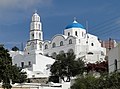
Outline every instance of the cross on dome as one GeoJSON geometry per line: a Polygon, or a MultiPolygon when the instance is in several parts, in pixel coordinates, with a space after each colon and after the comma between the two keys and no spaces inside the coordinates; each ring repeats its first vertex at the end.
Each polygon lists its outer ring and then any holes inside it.
{"type": "Polygon", "coordinates": [[[79,23],[75,20],[78,18],[74,17],[74,19],[73,23],[79,23]]]}
{"type": "Polygon", "coordinates": [[[35,13],[37,13],[37,10],[35,10],[35,13]]]}

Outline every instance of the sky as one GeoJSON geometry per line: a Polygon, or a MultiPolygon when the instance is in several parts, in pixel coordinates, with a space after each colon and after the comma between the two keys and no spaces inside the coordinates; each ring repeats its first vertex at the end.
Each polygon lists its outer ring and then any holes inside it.
{"type": "Polygon", "coordinates": [[[73,22],[73,18],[76,17],[78,22],[84,26],[86,28],[88,28],[88,33],[96,35],[99,39],[106,40],[109,38],[116,39],[114,40],[120,41],[120,0],[0,0],[0,43],[4,44],[5,46],[6,47],[10,47],[8,48],[15,46],[21,47],[21,43],[25,44],[29,39],[29,34],[31,18],[36,9],[38,11],[36,12],[40,15],[42,24],[43,25],[42,27],[44,35],[44,40],[50,40],[54,35],[59,34],[63,34],[65,27],[73,22]],[[88,23],[87,25],[85,24],[88,23]]]}

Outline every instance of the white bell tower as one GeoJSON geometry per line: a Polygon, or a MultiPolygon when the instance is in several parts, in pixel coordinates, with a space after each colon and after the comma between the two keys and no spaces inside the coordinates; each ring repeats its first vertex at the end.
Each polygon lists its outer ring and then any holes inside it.
{"type": "Polygon", "coordinates": [[[42,28],[42,24],[40,20],[40,16],[36,13],[38,12],[35,12],[32,17],[32,20],[30,26],[30,38],[28,42],[27,43],[25,50],[30,51],[37,51],[35,50],[40,51],[41,54],[43,54],[43,35],[42,28]]]}
{"type": "Polygon", "coordinates": [[[40,16],[35,12],[32,17],[32,21],[30,25],[30,40],[38,39],[39,40],[43,40],[43,34],[42,29],[42,25],[40,21],[40,16]]]}

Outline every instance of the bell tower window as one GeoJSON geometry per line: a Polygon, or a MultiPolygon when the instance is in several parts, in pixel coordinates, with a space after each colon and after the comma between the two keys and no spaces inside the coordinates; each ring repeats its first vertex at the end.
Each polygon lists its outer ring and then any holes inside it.
{"type": "Polygon", "coordinates": [[[34,39],[34,34],[32,34],[32,39],[34,39]]]}
{"type": "Polygon", "coordinates": [[[39,33],[39,37],[41,41],[41,33],[39,33]]]}

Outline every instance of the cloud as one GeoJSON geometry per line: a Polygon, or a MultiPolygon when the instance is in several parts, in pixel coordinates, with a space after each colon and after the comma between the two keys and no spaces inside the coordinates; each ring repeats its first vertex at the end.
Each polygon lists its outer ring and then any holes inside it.
{"type": "Polygon", "coordinates": [[[15,8],[26,9],[31,7],[37,5],[45,6],[51,4],[52,0],[0,0],[0,6],[2,9],[5,8],[3,9],[7,8],[5,9],[15,8]]]}
{"type": "Polygon", "coordinates": [[[52,1],[54,0],[0,0],[0,25],[3,24],[9,24],[12,22],[10,21],[14,21],[11,23],[16,23],[21,21],[21,18],[28,18],[27,15],[31,13],[37,9],[37,10],[43,7],[46,8],[44,7],[48,7],[52,5],[52,1]]]}

